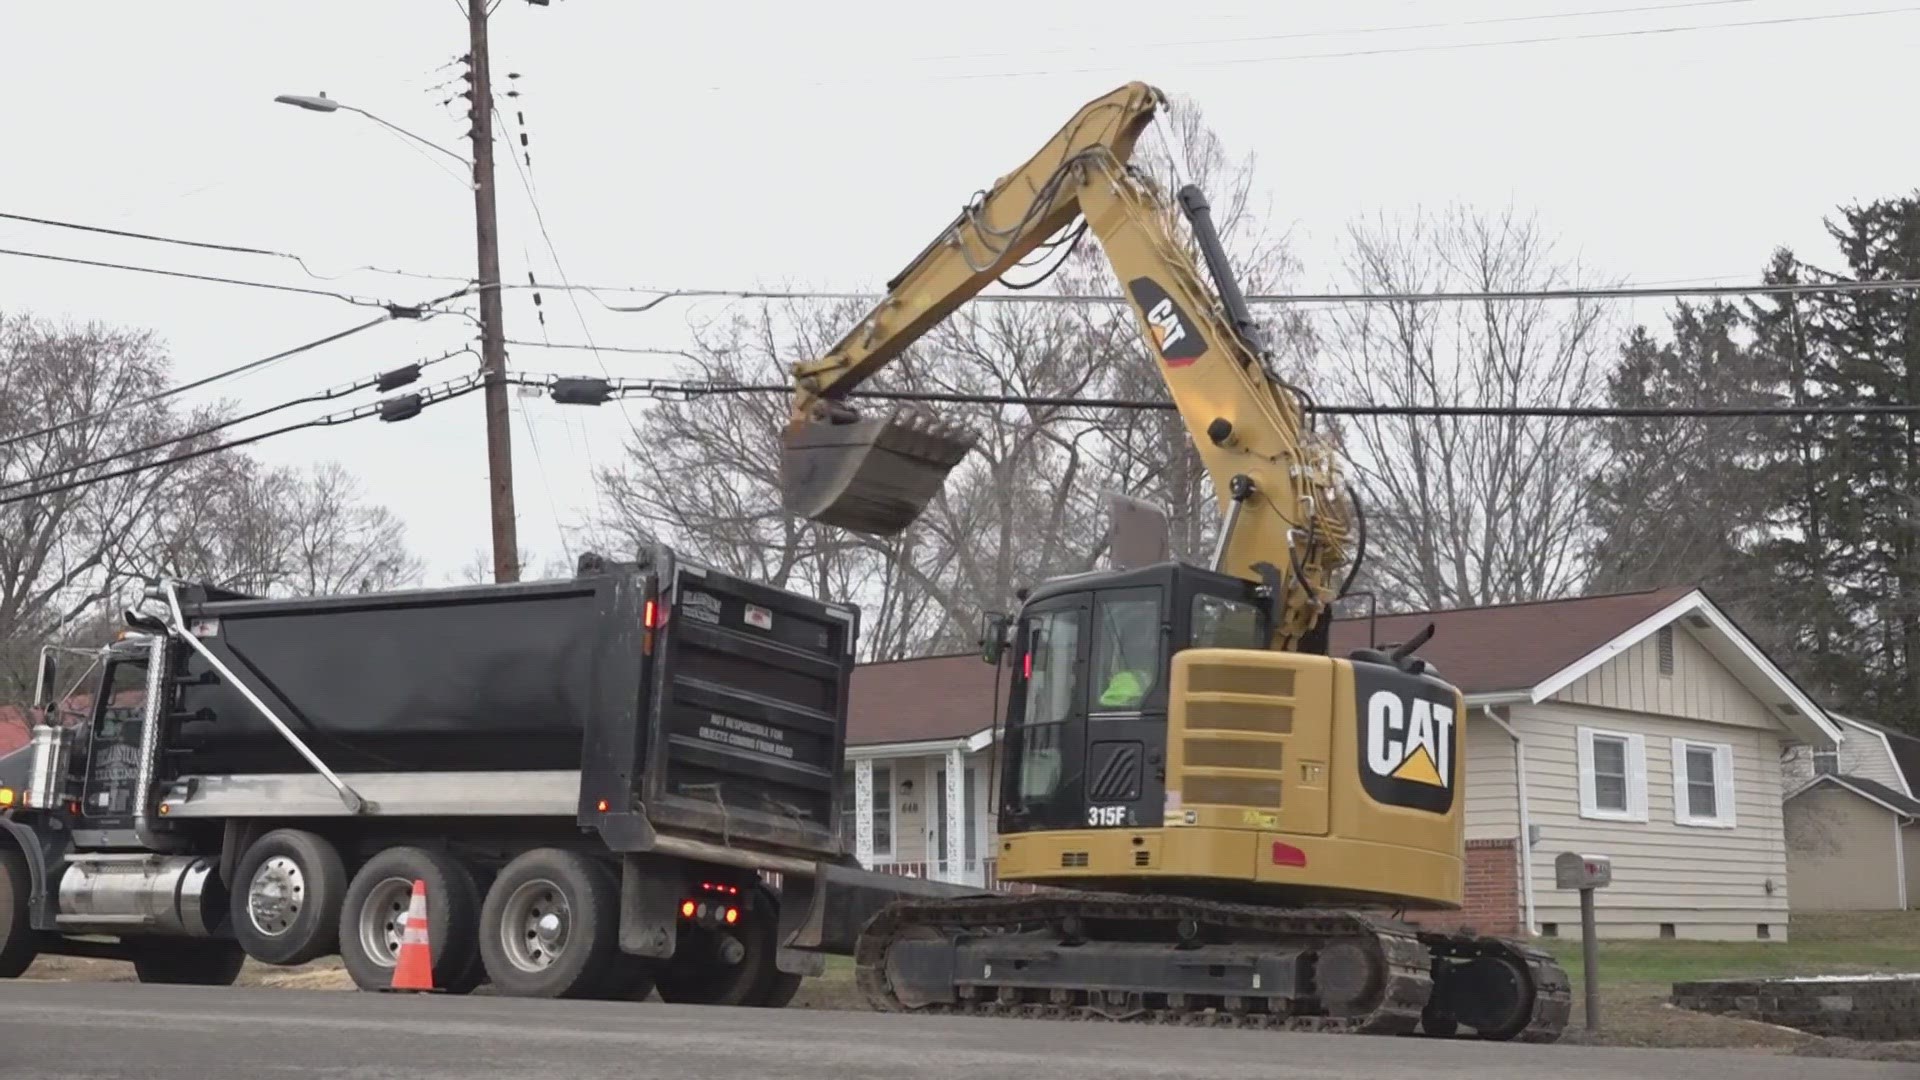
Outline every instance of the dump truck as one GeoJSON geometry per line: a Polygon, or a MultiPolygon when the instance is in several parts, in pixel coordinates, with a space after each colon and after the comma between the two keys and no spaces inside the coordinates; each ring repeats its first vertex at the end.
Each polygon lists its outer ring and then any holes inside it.
{"type": "Polygon", "coordinates": [[[15,977],[42,953],[130,960],[141,982],[231,984],[246,959],[287,967],[336,953],[359,988],[390,985],[414,883],[425,882],[435,988],[461,994],[487,981],[504,996],[631,998],[655,989],[665,1001],[781,1007],[830,952],[849,953],[863,921],[889,899],[963,893],[962,887],[861,872],[840,836],[845,720],[860,612],[726,574],[663,545],[628,563],[585,555],[570,579],[315,597],[258,597],[193,582],[155,581],[77,676],[63,671],[57,649],[42,652],[26,776],[0,788],[0,977],[15,977]]]}

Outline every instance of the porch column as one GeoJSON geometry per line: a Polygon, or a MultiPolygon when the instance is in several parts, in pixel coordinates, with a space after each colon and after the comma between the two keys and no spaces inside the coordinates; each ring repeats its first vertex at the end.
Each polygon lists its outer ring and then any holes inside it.
{"type": "Polygon", "coordinates": [[[855,854],[858,864],[865,869],[872,869],[873,861],[873,780],[872,759],[864,757],[855,760],[854,779],[855,788],[856,846],[855,854]]]}
{"type": "Polygon", "coordinates": [[[947,871],[945,880],[952,882],[965,882],[966,870],[964,861],[965,837],[968,815],[963,795],[964,783],[965,756],[963,750],[957,748],[946,751],[944,786],[945,790],[945,842],[943,854],[947,871]]]}

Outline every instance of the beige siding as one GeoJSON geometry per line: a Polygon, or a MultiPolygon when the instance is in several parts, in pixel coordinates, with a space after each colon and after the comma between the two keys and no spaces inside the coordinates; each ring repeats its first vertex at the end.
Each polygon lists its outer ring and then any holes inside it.
{"type": "Polygon", "coordinates": [[[1779,721],[1764,704],[1702,645],[1680,621],[1673,624],[1673,674],[1660,674],[1657,631],[1567,687],[1555,699],[1567,703],[1775,730],[1779,721]]]}
{"type": "Polygon", "coordinates": [[[1507,733],[1478,710],[1472,710],[1466,728],[1466,827],[1468,839],[1516,839],[1520,834],[1513,743],[1507,733]]]}
{"type": "Polygon", "coordinates": [[[1601,932],[1608,937],[1656,937],[1662,923],[1671,923],[1681,938],[1754,939],[1759,924],[1768,924],[1773,939],[1786,937],[1788,891],[1781,810],[1782,791],[1777,732],[1551,702],[1513,708],[1513,720],[1527,742],[1527,779],[1532,822],[1543,834],[1533,853],[1533,878],[1539,922],[1557,924],[1561,936],[1578,936],[1578,895],[1554,888],[1553,856],[1568,850],[1611,856],[1615,882],[1598,899],[1601,932]],[[1581,817],[1577,732],[1582,725],[1640,735],[1645,739],[1646,822],[1599,820],[1581,817]],[[1734,828],[1689,826],[1675,823],[1671,739],[1677,737],[1732,746],[1735,818],[1734,828]]]}
{"type": "Polygon", "coordinates": [[[1902,827],[1904,851],[1904,866],[1907,882],[1907,908],[1920,908],[1920,824],[1909,824],[1902,827]]]}
{"type": "MultiPolygon", "coordinates": [[[[1900,774],[1883,737],[1876,731],[1835,717],[1844,737],[1837,753],[1838,772],[1875,781],[1895,791],[1904,791],[1900,774]]],[[[1783,764],[1790,788],[1811,778],[1814,774],[1812,747],[1799,744],[1790,750],[1783,764]]]]}
{"type": "Polygon", "coordinates": [[[1827,783],[1788,802],[1784,808],[1789,856],[1789,879],[1794,911],[1880,911],[1898,909],[1900,889],[1895,816],[1888,810],[1839,787],[1827,783]]]}

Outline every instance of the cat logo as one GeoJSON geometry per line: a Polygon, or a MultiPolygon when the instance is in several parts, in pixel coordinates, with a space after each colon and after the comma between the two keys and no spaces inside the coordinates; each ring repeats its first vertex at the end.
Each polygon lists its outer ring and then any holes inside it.
{"type": "Polygon", "coordinates": [[[1206,344],[1175,301],[1159,284],[1149,278],[1141,277],[1129,281],[1129,291],[1143,315],[1157,352],[1169,367],[1180,367],[1190,364],[1206,352],[1206,344]]]}
{"type": "MultiPolygon", "coordinates": [[[[1402,685],[1395,679],[1396,686],[1356,686],[1363,705],[1360,763],[1363,786],[1376,801],[1443,814],[1451,808],[1457,771],[1455,702],[1435,699],[1444,689],[1417,683],[1402,685]]],[[[1358,683],[1374,681],[1356,672],[1358,683]]]]}

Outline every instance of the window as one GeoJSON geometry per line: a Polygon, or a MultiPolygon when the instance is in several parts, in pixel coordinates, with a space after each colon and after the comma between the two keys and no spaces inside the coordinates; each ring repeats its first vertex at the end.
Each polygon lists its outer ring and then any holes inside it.
{"type": "Polygon", "coordinates": [[[1161,621],[1160,589],[1151,587],[1100,593],[1096,605],[1097,634],[1094,644],[1094,698],[1088,707],[1093,711],[1137,711],[1155,687],[1160,667],[1161,621]]]}
{"type": "Polygon", "coordinates": [[[1647,818],[1645,756],[1644,737],[1636,734],[1581,727],[1578,732],[1579,783],[1582,818],[1644,822],[1647,818]]]}
{"type": "Polygon", "coordinates": [[[1674,782],[1674,812],[1676,824],[1695,826],[1731,827],[1735,824],[1732,773],[1732,749],[1730,745],[1674,739],[1672,743],[1674,782]]]}
{"type": "MultiPolygon", "coordinates": [[[[892,835],[893,799],[891,766],[876,764],[872,766],[872,815],[873,819],[872,854],[876,862],[891,859],[893,850],[892,835]]],[[[844,789],[842,808],[842,836],[849,850],[857,845],[857,773],[848,776],[844,789]]]]}
{"type": "Polygon", "coordinates": [[[1833,775],[1838,774],[1838,754],[1836,750],[1815,750],[1813,754],[1813,766],[1815,775],[1833,775]]]}
{"type": "Polygon", "coordinates": [[[1192,602],[1190,636],[1192,647],[1214,648],[1258,649],[1265,646],[1260,630],[1259,610],[1253,604],[1206,594],[1196,594],[1192,602]]]}
{"type": "Polygon", "coordinates": [[[1076,661],[1084,623],[1083,613],[1079,608],[1039,612],[1027,620],[1026,654],[1023,659],[1026,690],[1023,713],[1018,730],[1009,733],[1009,748],[1018,761],[1016,800],[1021,805],[1048,802],[1060,785],[1063,762],[1062,726],[1074,709],[1076,661]]]}
{"type": "Polygon", "coordinates": [[[1671,676],[1674,672],[1674,633],[1672,625],[1659,627],[1657,635],[1658,668],[1661,676],[1671,676]]]}

